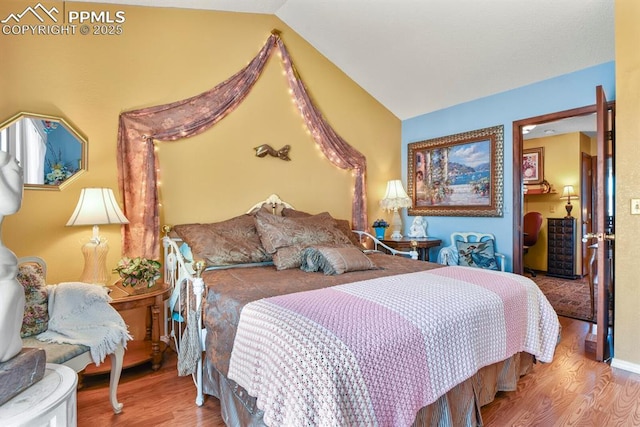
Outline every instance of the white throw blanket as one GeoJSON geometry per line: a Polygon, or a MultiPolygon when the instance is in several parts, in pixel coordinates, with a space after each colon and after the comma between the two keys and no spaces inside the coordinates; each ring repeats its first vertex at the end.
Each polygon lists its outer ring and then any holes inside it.
{"type": "Polygon", "coordinates": [[[108,294],[108,289],[102,286],[78,282],[68,282],[48,287],[48,305],[49,317],[48,330],[38,335],[37,338],[42,341],[72,344],[81,344],[89,347],[92,359],[96,365],[100,365],[108,354],[114,353],[119,344],[126,348],[126,342],[132,338],[128,332],[127,326],[121,316],[109,303],[112,299],[108,294]]]}

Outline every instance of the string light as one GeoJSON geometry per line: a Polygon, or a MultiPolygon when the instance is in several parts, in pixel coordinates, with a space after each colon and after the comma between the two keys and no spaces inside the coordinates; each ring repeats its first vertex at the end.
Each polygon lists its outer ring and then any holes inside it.
{"type": "MultiPolygon", "coordinates": [[[[235,88],[228,88],[231,90],[240,91],[243,81],[257,78],[267,63],[269,55],[275,50],[284,67],[282,73],[287,80],[289,87],[288,92],[302,119],[305,130],[315,141],[316,146],[333,165],[356,177],[362,177],[363,163],[358,170],[353,167],[364,161],[364,156],[347,144],[330,130],[329,138],[324,136],[328,126],[319,110],[314,107],[311,97],[306,93],[306,88],[293,64],[288,52],[275,29],[267,44],[262,47],[256,57],[246,63],[243,79],[234,79],[235,88]],[[335,143],[336,147],[332,148],[335,143]]],[[[160,168],[156,168],[157,204],[158,209],[162,206],[160,189],[162,185],[160,168]]],[[[189,131],[181,128],[177,133],[182,137],[189,135],[189,131]]],[[[366,200],[366,194],[357,194],[357,202],[366,200]]],[[[154,142],[154,153],[157,157],[159,151],[159,146],[154,142]]],[[[362,189],[363,183],[359,179],[354,188],[362,189]]],[[[168,133],[175,131],[172,123],[167,128],[168,133]]],[[[228,115],[237,105],[226,111],[228,115]]],[[[143,208],[140,217],[146,216],[143,208]]],[[[153,138],[145,135],[144,140],[153,138]]],[[[201,102],[191,103],[192,107],[201,102]]]]}

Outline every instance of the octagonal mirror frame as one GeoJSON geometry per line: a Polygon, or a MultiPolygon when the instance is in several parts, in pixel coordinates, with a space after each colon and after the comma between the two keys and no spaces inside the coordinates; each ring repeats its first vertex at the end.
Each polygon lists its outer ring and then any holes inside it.
{"type": "Polygon", "coordinates": [[[20,112],[7,120],[0,124],[0,151],[7,151],[16,158],[23,167],[24,171],[24,188],[36,190],[61,190],[83,173],[88,169],[88,139],[63,118],[55,116],[24,112],[20,112]]]}

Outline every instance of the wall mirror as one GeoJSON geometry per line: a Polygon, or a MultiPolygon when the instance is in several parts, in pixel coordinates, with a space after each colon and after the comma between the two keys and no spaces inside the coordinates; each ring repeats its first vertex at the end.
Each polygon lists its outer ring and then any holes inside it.
{"type": "Polygon", "coordinates": [[[87,139],[62,118],[32,113],[21,112],[7,120],[0,125],[0,151],[8,152],[18,160],[24,171],[24,189],[53,190],[59,190],[63,188],[87,169],[87,139]]]}

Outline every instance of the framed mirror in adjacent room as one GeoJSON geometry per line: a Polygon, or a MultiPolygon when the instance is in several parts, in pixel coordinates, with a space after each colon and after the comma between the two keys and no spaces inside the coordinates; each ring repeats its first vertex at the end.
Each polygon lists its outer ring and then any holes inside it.
{"type": "Polygon", "coordinates": [[[0,151],[8,152],[18,160],[24,171],[24,177],[25,189],[50,190],[60,190],[87,170],[87,139],[63,118],[33,113],[21,112],[0,124],[0,151]]]}

